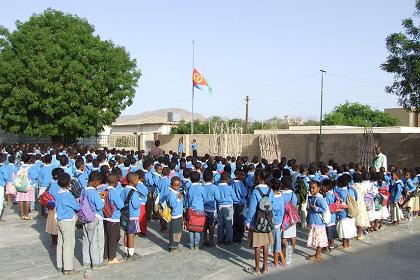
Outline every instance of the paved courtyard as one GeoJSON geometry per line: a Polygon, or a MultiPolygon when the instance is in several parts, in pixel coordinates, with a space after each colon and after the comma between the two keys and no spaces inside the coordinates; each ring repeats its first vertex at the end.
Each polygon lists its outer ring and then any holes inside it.
{"type": "MultiPolygon", "coordinates": [[[[81,270],[81,244],[82,235],[79,229],[76,233],[76,239],[75,268],[81,271],[79,275],[71,276],[65,276],[57,272],[55,268],[55,251],[50,244],[50,236],[44,232],[45,218],[40,218],[29,221],[21,221],[15,211],[6,206],[4,218],[7,222],[0,225],[0,279],[118,279],[251,279],[255,277],[245,272],[245,268],[253,265],[253,253],[246,245],[244,241],[242,246],[236,245],[211,248],[198,251],[191,251],[184,247],[176,256],[166,252],[167,235],[158,233],[158,222],[150,222],[150,233],[148,239],[136,238],[136,251],[142,255],[140,259],[95,271],[87,271],[81,270]]],[[[304,258],[309,254],[313,254],[313,251],[305,247],[307,234],[304,230],[298,233],[298,245],[293,264],[285,268],[271,272],[264,277],[271,279],[350,279],[418,279],[420,272],[420,217],[409,226],[405,220],[399,228],[387,226],[382,231],[370,234],[368,238],[362,241],[353,241],[353,248],[346,252],[338,250],[327,256],[324,263],[308,263],[304,258]]],[[[182,243],[186,244],[187,234],[184,233],[182,243]]],[[[120,246],[119,254],[123,253],[120,246]]]]}

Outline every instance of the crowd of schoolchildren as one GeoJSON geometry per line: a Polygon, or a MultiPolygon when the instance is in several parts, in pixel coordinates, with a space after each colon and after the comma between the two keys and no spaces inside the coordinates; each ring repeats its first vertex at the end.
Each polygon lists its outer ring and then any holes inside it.
{"type": "Polygon", "coordinates": [[[378,170],[353,163],[341,165],[334,162],[305,165],[284,158],[270,162],[264,159],[241,157],[193,157],[171,152],[158,158],[149,157],[142,152],[122,151],[76,147],[56,148],[33,146],[8,146],[3,148],[0,158],[0,215],[3,211],[3,200],[5,195],[9,204],[18,203],[21,220],[30,220],[36,206],[40,215],[46,215],[46,232],[51,234],[53,245],[57,246],[57,270],[66,274],[77,273],[73,268],[76,226],[83,229],[83,267],[97,269],[107,264],[116,264],[124,261],[117,258],[117,250],[122,231],[126,260],[134,260],[139,256],[135,251],[135,236],[148,237],[148,220],[159,219],[161,232],[169,232],[168,250],[172,253],[178,252],[183,230],[188,231],[188,247],[193,250],[242,242],[247,237],[249,244],[255,251],[255,266],[248,271],[257,274],[286,265],[286,246],[294,250],[296,245],[296,226],[309,229],[307,246],[315,249],[315,254],[306,258],[311,261],[321,262],[323,250],[349,249],[353,238],[362,239],[369,232],[383,229],[385,220],[390,218],[391,224],[397,226],[404,217],[402,209],[406,209],[409,221],[420,213],[417,189],[420,182],[420,168],[413,170],[382,167],[378,170]],[[268,263],[269,246],[272,246],[274,261],[268,263]],[[260,264],[261,249],[263,256],[262,271],[260,264]],[[341,241],[341,245],[333,244],[336,238],[341,241]]]}

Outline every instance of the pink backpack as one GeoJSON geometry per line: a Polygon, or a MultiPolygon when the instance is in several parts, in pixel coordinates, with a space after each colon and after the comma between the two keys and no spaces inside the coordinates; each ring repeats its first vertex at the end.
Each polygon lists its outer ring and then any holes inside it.
{"type": "Polygon", "coordinates": [[[293,198],[293,192],[291,198],[289,202],[285,204],[285,210],[282,225],[282,230],[285,231],[295,224],[300,222],[300,220],[299,213],[297,208],[293,206],[292,200],[293,198]]]}

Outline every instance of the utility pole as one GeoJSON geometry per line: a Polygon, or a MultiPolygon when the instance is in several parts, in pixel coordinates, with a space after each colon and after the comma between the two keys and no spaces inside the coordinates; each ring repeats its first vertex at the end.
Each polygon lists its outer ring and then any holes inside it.
{"type": "Polygon", "coordinates": [[[245,101],[245,115],[244,130],[244,134],[247,134],[248,132],[248,113],[249,99],[250,101],[249,96],[246,96],[245,101]]]}

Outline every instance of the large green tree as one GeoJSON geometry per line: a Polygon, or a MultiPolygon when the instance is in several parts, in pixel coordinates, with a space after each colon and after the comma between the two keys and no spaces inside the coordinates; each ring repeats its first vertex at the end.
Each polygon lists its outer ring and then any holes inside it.
{"type": "Polygon", "coordinates": [[[66,141],[80,137],[96,136],[107,125],[111,124],[127,106],[131,105],[140,74],[135,61],[123,47],[115,45],[112,41],[102,39],[96,34],[93,26],[86,20],[74,15],[66,14],[55,10],[49,9],[40,14],[34,14],[25,22],[16,21],[16,29],[11,33],[5,28],[0,28],[0,128],[9,132],[18,133],[33,136],[47,136],[66,141]]]}
{"type": "Polygon", "coordinates": [[[392,117],[388,114],[380,111],[372,109],[370,106],[357,103],[351,103],[347,102],[343,104],[336,107],[329,113],[324,116],[323,123],[325,125],[344,125],[348,126],[371,127],[378,127],[393,126],[397,124],[398,120],[392,117]]]}
{"type": "Polygon", "coordinates": [[[420,17],[420,0],[416,0],[416,7],[415,16],[417,19],[417,24],[413,18],[404,19],[402,23],[405,32],[395,33],[387,37],[386,44],[389,54],[386,62],[381,65],[381,68],[387,72],[394,74],[394,81],[392,85],[385,88],[387,92],[397,95],[399,104],[409,111],[420,113],[420,25],[419,21],[420,17]]]}

